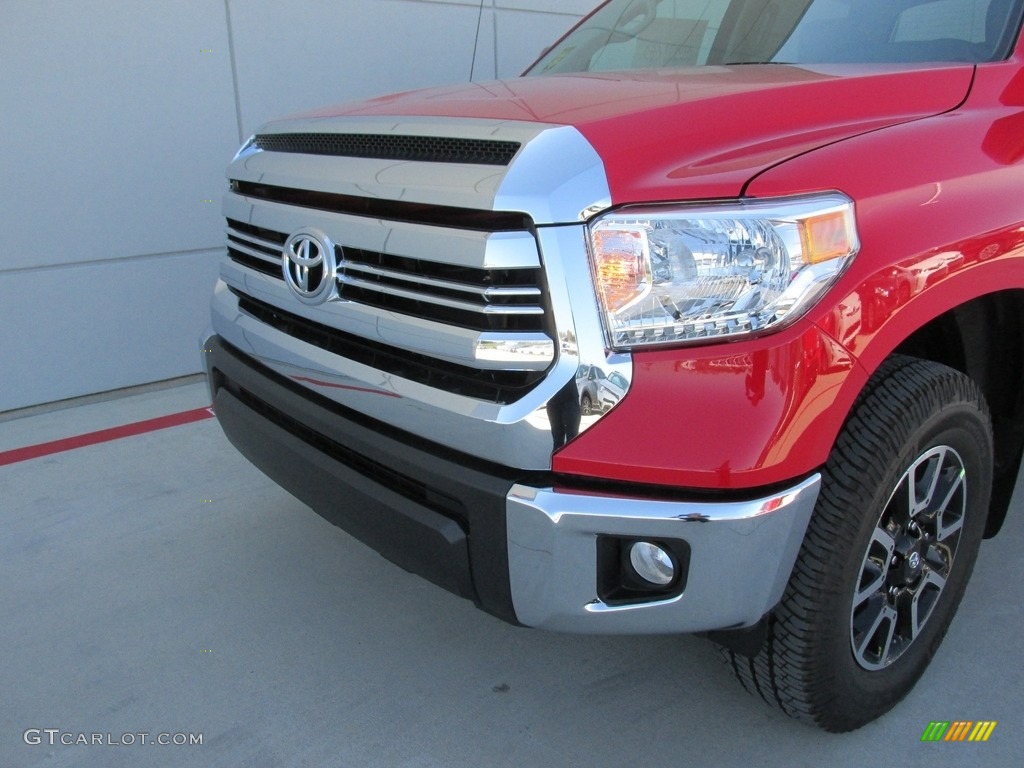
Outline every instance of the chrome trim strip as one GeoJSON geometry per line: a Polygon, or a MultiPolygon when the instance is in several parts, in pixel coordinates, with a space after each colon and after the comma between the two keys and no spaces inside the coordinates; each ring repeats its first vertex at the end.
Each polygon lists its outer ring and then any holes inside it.
{"type": "Polygon", "coordinates": [[[401,272],[349,261],[343,261],[346,272],[354,271],[379,277],[424,285],[440,289],[474,294],[486,298],[528,296],[541,297],[541,290],[535,287],[484,287],[462,283],[446,281],[405,272],[401,272]]]}
{"type": "Polygon", "coordinates": [[[792,488],[749,501],[731,502],[681,502],[639,499],[593,494],[577,494],[514,485],[506,499],[508,550],[512,598],[518,620],[529,626],[566,632],[649,634],[695,632],[752,626],[782,598],[820,489],[820,475],[815,474],[792,488]],[[596,538],[599,534],[629,538],[678,539],[688,542],[691,552],[687,584],[681,595],[660,601],[611,606],[597,597],[596,538]]]}
{"type": "Polygon", "coordinates": [[[582,377],[595,369],[607,377],[616,374],[628,385],[615,397],[619,400],[626,395],[633,378],[632,357],[627,353],[609,353],[606,349],[604,335],[585,243],[585,229],[581,226],[543,227],[537,232],[544,261],[555,327],[558,331],[560,356],[574,367],[575,393],[575,412],[563,418],[571,419],[571,428],[566,436],[567,440],[591,428],[616,402],[589,414],[582,413],[581,401],[590,386],[582,377]]]}
{"type": "Polygon", "coordinates": [[[272,265],[280,267],[282,262],[282,257],[279,255],[275,258],[266,253],[241,244],[235,241],[227,240],[226,243],[228,248],[239,251],[272,265]]]}
{"type": "Polygon", "coordinates": [[[496,364],[500,364],[500,370],[545,370],[555,358],[555,346],[553,341],[542,334],[494,334],[495,339],[484,333],[476,345],[475,356],[477,367],[484,368],[496,364]]]}
{"type": "Polygon", "coordinates": [[[253,235],[239,231],[227,225],[226,230],[228,236],[247,241],[252,244],[280,253],[284,244],[272,241],[253,235]]]}
{"type": "MultiPolygon", "coordinates": [[[[401,289],[395,287],[349,277],[344,274],[338,274],[337,281],[342,284],[393,296],[427,302],[435,305],[487,315],[504,315],[513,316],[544,315],[543,307],[535,306],[509,305],[481,305],[438,296],[426,293],[401,289]]],[[[338,301],[347,301],[343,297],[338,301]]]]}
{"type": "MultiPolygon", "coordinates": [[[[536,240],[532,234],[527,232],[497,232],[487,235],[484,247],[483,261],[479,266],[483,269],[504,269],[537,268],[541,266],[536,240]]],[[[422,255],[420,258],[447,263],[454,263],[450,258],[438,259],[422,255]]]]}

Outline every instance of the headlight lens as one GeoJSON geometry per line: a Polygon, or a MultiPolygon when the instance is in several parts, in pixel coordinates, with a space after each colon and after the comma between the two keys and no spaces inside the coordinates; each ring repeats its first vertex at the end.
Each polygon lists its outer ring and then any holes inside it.
{"type": "Polygon", "coordinates": [[[589,228],[591,262],[611,348],[626,349],[637,346],[715,340],[781,327],[804,313],[849,264],[859,248],[852,201],[838,192],[804,197],[688,206],[625,208],[596,219],[589,228]]]}

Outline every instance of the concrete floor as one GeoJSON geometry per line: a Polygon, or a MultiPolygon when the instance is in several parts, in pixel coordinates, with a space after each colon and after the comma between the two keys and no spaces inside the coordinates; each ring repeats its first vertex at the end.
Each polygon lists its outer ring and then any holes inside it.
{"type": "MultiPolygon", "coordinates": [[[[722,667],[709,644],[691,637],[574,637],[510,627],[391,565],[278,489],[235,452],[212,419],[0,467],[0,767],[259,766],[685,766],[1005,766],[1018,764],[1024,749],[1022,685],[1024,506],[1019,501],[1001,536],[986,543],[959,615],[925,678],[895,712],[857,732],[835,737],[793,722],[743,692],[722,667]],[[127,742],[121,734],[202,734],[202,746],[107,745],[48,745],[45,729],[57,729],[68,740],[84,732],[127,742]],[[988,743],[921,743],[920,737],[931,720],[995,720],[999,723],[988,743]],[[38,729],[40,744],[25,744],[27,729],[38,729]]],[[[192,384],[0,420],[0,451],[208,405],[203,383],[192,384]]]]}

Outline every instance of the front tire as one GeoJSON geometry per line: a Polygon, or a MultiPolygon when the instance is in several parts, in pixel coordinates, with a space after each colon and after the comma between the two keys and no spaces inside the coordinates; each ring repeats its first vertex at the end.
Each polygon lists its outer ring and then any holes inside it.
{"type": "Polygon", "coordinates": [[[591,397],[588,393],[584,393],[581,398],[581,413],[586,416],[595,414],[597,412],[591,397]]]}
{"type": "Polygon", "coordinates": [[[784,596],[768,619],[766,641],[753,659],[722,649],[740,683],[789,715],[834,732],[854,730],[888,711],[913,688],[940,644],[963,595],[982,539],[991,489],[993,465],[991,427],[986,405],[976,385],[960,372],[935,363],[899,356],[891,358],[876,372],[855,405],[822,472],[822,489],[784,596]]]}

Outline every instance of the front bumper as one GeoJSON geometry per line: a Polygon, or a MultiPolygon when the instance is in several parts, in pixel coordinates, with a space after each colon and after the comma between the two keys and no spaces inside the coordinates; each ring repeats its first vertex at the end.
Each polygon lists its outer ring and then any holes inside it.
{"type": "Polygon", "coordinates": [[[506,512],[510,577],[513,603],[519,622],[530,626],[561,631],[587,633],[671,633],[740,628],[753,625],[779,601],[788,580],[818,494],[821,476],[816,474],[796,486],[750,500],[690,502],[562,492],[516,485],[508,492],[506,512]],[[628,540],[671,540],[684,542],[690,554],[684,589],[669,598],[610,605],[599,598],[595,576],[599,568],[596,539],[610,536],[628,540]]]}
{"type": "Polygon", "coordinates": [[[509,469],[449,450],[340,406],[275,373],[213,335],[204,346],[215,412],[230,441],[260,469],[320,514],[404,568],[422,576],[509,622],[568,632],[603,633],[653,633],[692,632],[748,626],[757,622],[781,598],[818,493],[818,475],[788,489],[745,500],[686,501],[630,497],[558,487],[550,474],[509,469]],[[670,598],[610,605],[599,598],[598,538],[680,540],[690,553],[684,589],[670,598]]]}

